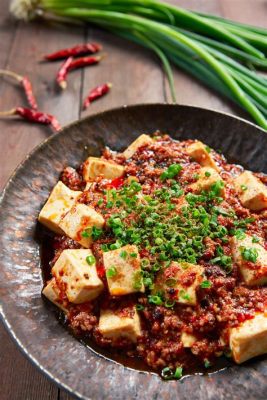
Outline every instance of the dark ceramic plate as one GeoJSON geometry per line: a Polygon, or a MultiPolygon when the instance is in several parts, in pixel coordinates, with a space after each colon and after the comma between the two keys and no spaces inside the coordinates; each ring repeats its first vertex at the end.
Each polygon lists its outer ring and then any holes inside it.
{"type": "Polygon", "coordinates": [[[267,363],[264,357],[241,366],[234,366],[214,374],[203,376],[198,375],[187,377],[180,381],[163,382],[157,375],[130,369],[99,356],[71,336],[55,317],[53,307],[44,302],[40,295],[42,286],[42,279],[38,244],[35,239],[36,221],[37,216],[50,191],[57,181],[60,173],[65,165],[78,166],[89,154],[98,156],[105,144],[116,150],[123,149],[141,133],[152,133],[158,129],[169,134],[176,139],[198,138],[217,150],[221,149],[229,160],[238,162],[253,170],[267,172],[267,134],[256,126],[234,117],[216,112],[193,107],[155,104],[126,107],[105,112],[74,123],[67,127],[60,133],[51,137],[33,151],[29,157],[21,164],[9,181],[2,195],[0,211],[0,277],[1,315],[10,333],[19,346],[32,362],[55,382],[79,398],[123,400],[134,399],[242,399],[266,399],[266,391],[267,363]]]}

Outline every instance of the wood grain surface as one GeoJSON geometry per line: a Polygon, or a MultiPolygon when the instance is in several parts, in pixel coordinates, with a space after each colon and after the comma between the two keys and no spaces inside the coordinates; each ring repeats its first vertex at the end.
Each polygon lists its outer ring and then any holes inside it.
{"type": "MultiPolygon", "coordinates": [[[[77,27],[65,27],[38,23],[26,24],[14,21],[9,15],[9,0],[0,0],[0,68],[7,68],[30,77],[34,87],[40,109],[55,114],[62,126],[81,117],[114,107],[128,104],[169,101],[169,94],[166,81],[157,58],[149,51],[129,42],[96,29],[77,27]],[[102,42],[106,56],[100,65],[72,73],[69,78],[67,91],[63,94],[56,90],[54,80],[59,63],[40,63],[41,55],[87,40],[102,42]],[[106,81],[113,82],[113,87],[109,95],[94,104],[85,112],[81,112],[81,102],[91,88],[106,81]]],[[[3,326],[0,326],[0,400],[68,400],[72,397],[59,389],[31,365],[29,361],[23,356],[9,337],[3,326]]],[[[12,119],[13,120],[0,120],[0,190],[14,169],[34,147],[52,133],[48,128],[12,119]]],[[[167,0],[171,3],[204,12],[214,13],[243,22],[267,27],[267,4],[265,0],[167,0]]],[[[195,105],[228,112],[247,117],[242,111],[179,70],[175,69],[175,83],[178,103],[195,105]]],[[[17,105],[25,104],[23,95],[17,86],[6,79],[0,79],[0,109],[7,109],[17,105]]]]}

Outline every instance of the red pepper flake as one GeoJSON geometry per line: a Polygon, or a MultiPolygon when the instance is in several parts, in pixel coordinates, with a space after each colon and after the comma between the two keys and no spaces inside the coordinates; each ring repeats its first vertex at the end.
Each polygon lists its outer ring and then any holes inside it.
{"type": "Polygon", "coordinates": [[[89,94],[85,99],[83,103],[83,109],[86,109],[91,103],[93,101],[103,96],[107,93],[108,93],[113,84],[109,83],[105,83],[104,85],[98,86],[91,90],[89,94]]]}
{"type": "Polygon", "coordinates": [[[102,45],[95,43],[88,43],[84,44],[79,44],[73,47],[59,50],[55,52],[48,55],[45,55],[44,58],[45,60],[52,61],[67,58],[71,56],[74,57],[80,56],[88,54],[92,54],[96,53],[102,49],[102,45]]]}
{"type": "Polygon", "coordinates": [[[120,177],[113,179],[108,185],[109,187],[117,189],[121,187],[124,183],[124,179],[121,177],[120,177]]]}
{"type": "Polygon", "coordinates": [[[98,278],[102,278],[105,277],[105,269],[103,265],[101,264],[99,265],[98,263],[96,266],[98,276],[100,277],[98,278]]]}
{"type": "Polygon", "coordinates": [[[12,71],[6,70],[0,70],[0,75],[5,75],[11,77],[17,81],[21,84],[24,90],[28,103],[33,110],[37,110],[37,102],[33,92],[32,85],[30,81],[27,77],[23,76],[20,75],[12,71]]]}
{"type": "Polygon", "coordinates": [[[66,89],[67,85],[66,79],[68,71],[69,68],[73,60],[73,57],[69,57],[68,59],[64,61],[59,70],[56,77],[56,80],[58,84],[63,90],[66,89]]]}
{"type": "Polygon", "coordinates": [[[28,121],[46,125],[50,125],[56,132],[60,131],[62,129],[59,123],[56,118],[52,115],[38,111],[27,108],[21,107],[16,107],[14,109],[0,113],[0,116],[8,116],[17,115],[24,119],[28,121]]]}

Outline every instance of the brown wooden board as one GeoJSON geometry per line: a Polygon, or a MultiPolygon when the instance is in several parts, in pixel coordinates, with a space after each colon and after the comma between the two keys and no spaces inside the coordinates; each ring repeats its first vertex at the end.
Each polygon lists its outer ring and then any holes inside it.
{"type": "MultiPolygon", "coordinates": [[[[137,45],[99,30],[90,28],[86,29],[77,27],[42,24],[38,22],[30,24],[18,23],[9,16],[9,0],[1,0],[0,23],[0,68],[9,68],[21,74],[26,74],[31,78],[40,108],[44,111],[55,114],[63,126],[81,116],[89,115],[109,108],[127,104],[169,101],[169,91],[158,59],[149,51],[137,45]],[[54,77],[60,63],[39,63],[43,54],[68,46],[85,41],[85,39],[98,41],[103,44],[106,57],[99,66],[91,67],[83,71],[75,71],[69,76],[67,89],[63,94],[55,88],[54,77]],[[111,92],[104,98],[92,104],[85,112],[81,112],[81,102],[91,88],[107,81],[114,83],[111,92]]],[[[70,396],[60,391],[36,370],[19,352],[2,327],[0,327],[0,369],[2,380],[0,400],[11,399],[53,399],[68,400],[70,396]]],[[[51,134],[49,128],[31,124],[17,120],[0,120],[0,187],[1,189],[16,166],[36,145],[51,134]]],[[[200,11],[213,13],[244,22],[266,27],[266,0],[167,0],[171,3],[200,11]]],[[[174,68],[177,103],[190,104],[229,112],[240,115],[245,115],[241,110],[184,73],[174,68]]],[[[27,105],[20,89],[9,81],[0,78],[0,109],[7,109],[17,105],[27,105]]]]}

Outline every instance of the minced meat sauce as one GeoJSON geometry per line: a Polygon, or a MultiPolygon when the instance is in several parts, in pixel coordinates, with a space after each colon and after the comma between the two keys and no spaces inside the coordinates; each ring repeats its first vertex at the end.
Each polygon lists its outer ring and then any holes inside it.
{"type": "MultiPolygon", "coordinates": [[[[221,154],[209,149],[219,169],[220,176],[224,183],[224,195],[221,196],[221,186],[216,182],[210,190],[195,193],[194,184],[198,182],[201,166],[189,156],[186,150],[193,141],[175,141],[166,135],[157,135],[154,142],[138,149],[131,158],[126,160],[122,154],[105,149],[102,157],[125,167],[125,175],[112,181],[98,177],[86,191],[82,173],[83,165],[76,170],[70,167],[65,168],[61,176],[62,182],[71,189],[84,191],[77,201],[91,206],[105,218],[105,227],[94,238],[92,250],[97,263],[97,272],[105,287],[101,295],[91,302],[80,304],[68,304],[67,324],[79,338],[93,341],[100,348],[124,353],[132,360],[141,360],[152,370],[163,373],[163,377],[178,377],[183,369],[183,374],[198,368],[209,368],[218,364],[219,357],[230,357],[228,334],[229,328],[238,326],[258,313],[263,311],[267,301],[267,288],[260,286],[249,287],[245,284],[231,254],[230,239],[235,236],[248,234],[260,241],[266,249],[267,221],[267,211],[252,212],[241,204],[231,181],[243,170],[240,166],[229,164],[221,154]],[[107,286],[106,273],[103,264],[103,252],[119,248],[126,244],[134,244],[138,247],[142,269],[141,278],[145,287],[145,292],[121,296],[110,296],[107,286]],[[114,341],[101,335],[98,326],[100,308],[112,308],[123,307],[124,313],[131,312],[133,304],[138,311],[141,321],[142,334],[134,344],[125,338],[114,341]],[[196,305],[190,305],[186,291],[195,279],[195,272],[181,276],[181,283],[185,289],[181,295],[174,287],[175,277],[171,261],[191,263],[202,267],[205,280],[196,287],[196,305]],[[157,289],[159,277],[171,283],[164,293],[157,289]],[[194,340],[188,348],[181,339],[183,332],[193,336],[194,340]],[[182,303],[177,300],[179,294],[185,299],[182,303]],[[183,205],[186,198],[187,206],[183,205]]],[[[49,263],[45,263],[51,269],[64,249],[75,249],[83,247],[66,236],[54,235],[49,243],[49,263]]],[[[265,185],[266,177],[262,174],[255,174],[265,185]]],[[[249,261],[251,269],[256,268],[254,263],[249,261]]],[[[67,302],[62,290],[63,301],[67,302]]]]}

